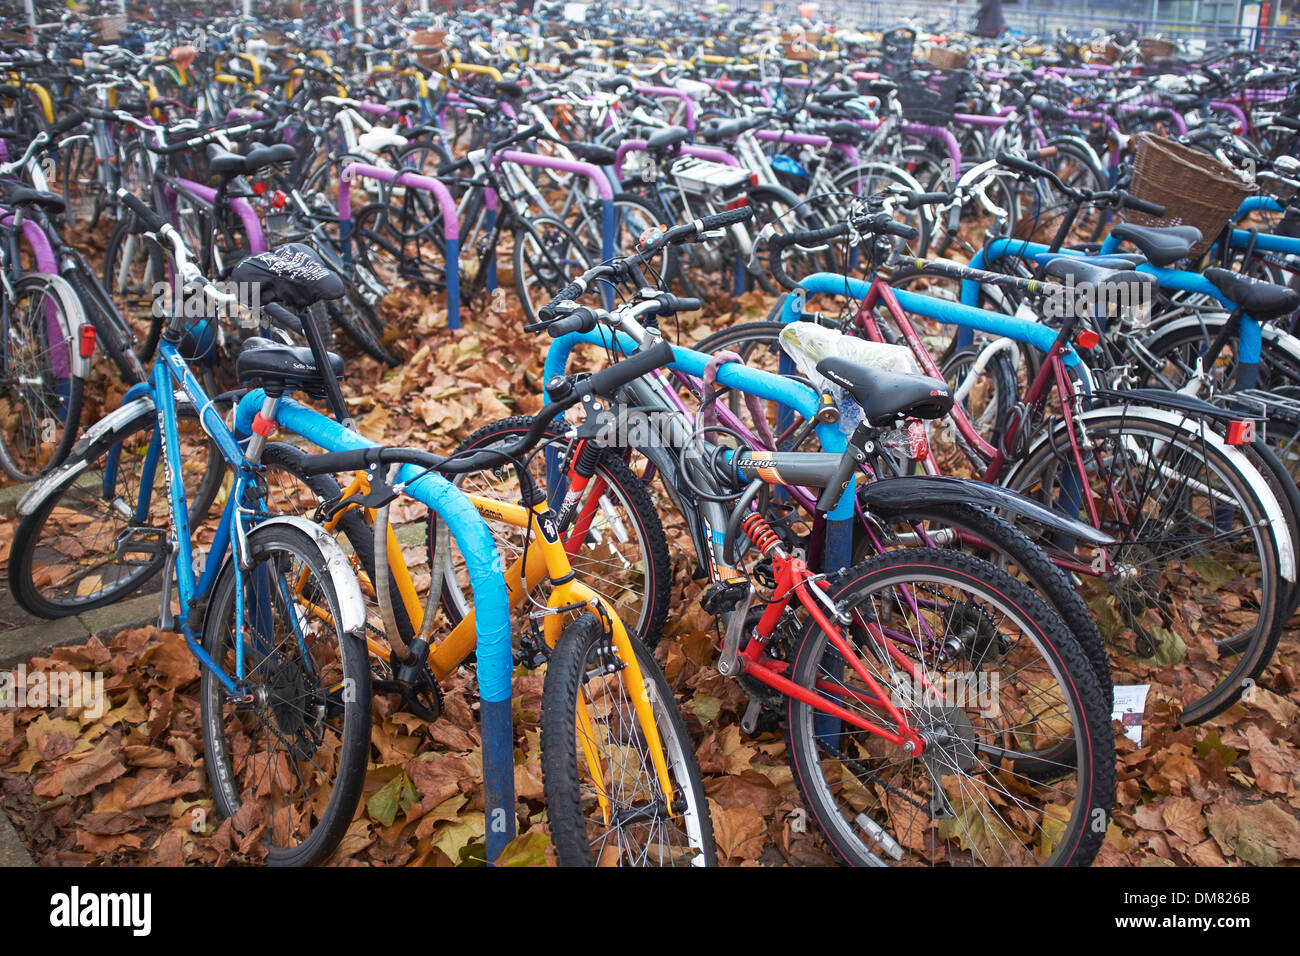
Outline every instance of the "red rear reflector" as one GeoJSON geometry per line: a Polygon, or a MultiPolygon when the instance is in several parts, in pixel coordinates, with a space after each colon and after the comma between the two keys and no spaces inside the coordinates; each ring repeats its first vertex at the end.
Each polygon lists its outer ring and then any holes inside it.
{"type": "Polygon", "coordinates": [[[272,206],[278,210],[283,208],[287,201],[287,194],[282,191],[277,189],[272,196],[272,206]]]}
{"type": "Polygon", "coordinates": [[[260,196],[264,194],[267,188],[267,184],[263,181],[260,181],[253,183],[252,188],[254,194],[260,196]]]}
{"type": "Polygon", "coordinates": [[[748,200],[747,196],[742,196],[727,203],[726,209],[732,210],[748,206],[748,200]]]}
{"type": "Polygon", "coordinates": [[[91,358],[94,351],[96,334],[94,326],[89,323],[82,323],[79,328],[79,353],[82,358],[87,359],[91,358]]]}
{"type": "Polygon", "coordinates": [[[1226,442],[1230,445],[1249,445],[1255,440],[1255,422],[1251,420],[1233,420],[1229,425],[1226,442]]]}
{"type": "Polygon", "coordinates": [[[1082,349],[1089,350],[1097,346],[1100,340],[1100,336],[1095,330],[1089,329],[1083,329],[1076,334],[1075,344],[1082,349]]]}

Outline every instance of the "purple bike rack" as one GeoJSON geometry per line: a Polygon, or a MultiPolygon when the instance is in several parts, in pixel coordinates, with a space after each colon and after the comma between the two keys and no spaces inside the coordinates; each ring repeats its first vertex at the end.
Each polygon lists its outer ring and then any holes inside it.
{"type": "MultiPolygon", "coordinates": [[[[613,188],[607,176],[594,164],[514,150],[505,150],[494,155],[494,163],[510,162],[515,164],[556,170],[586,177],[595,184],[602,206],[602,259],[606,262],[612,261],[616,252],[614,247],[615,231],[615,218],[613,200],[613,188]]],[[[607,309],[613,307],[613,290],[605,283],[602,288],[602,297],[607,309]]],[[[495,224],[495,196],[491,196],[492,202],[489,206],[489,229],[495,224]]],[[[495,285],[495,274],[489,276],[491,286],[495,285]]]]}
{"type": "Polygon", "coordinates": [[[401,172],[360,163],[351,163],[341,172],[338,194],[338,212],[344,259],[350,266],[352,262],[351,241],[351,193],[353,180],[359,176],[432,192],[438,203],[444,220],[445,264],[448,327],[453,330],[460,329],[459,302],[460,298],[459,267],[459,228],[456,204],[446,186],[439,181],[408,171],[401,172]]]}

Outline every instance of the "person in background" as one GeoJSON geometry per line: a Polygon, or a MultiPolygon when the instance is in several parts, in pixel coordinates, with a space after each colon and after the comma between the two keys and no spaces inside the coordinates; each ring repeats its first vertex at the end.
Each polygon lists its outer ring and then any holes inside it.
{"type": "Polygon", "coordinates": [[[974,31],[980,37],[995,38],[1000,36],[1008,30],[1008,26],[1002,11],[1002,0],[979,0],[974,31]]]}

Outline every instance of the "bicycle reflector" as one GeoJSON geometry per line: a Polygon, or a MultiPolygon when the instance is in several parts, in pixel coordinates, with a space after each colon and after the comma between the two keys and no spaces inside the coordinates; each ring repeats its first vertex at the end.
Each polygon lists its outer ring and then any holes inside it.
{"type": "Polygon", "coordinates": [[[255,195],[260,196],[264,194],[268,187],[266,181],[257,181],[252,184],[252,190],[255,195]]]}
{"type": "Polygon", "coordinates": [[[94,351],[96,334],[94,326],[89,323],[82,323],[79,328],[79,354],[84,359],[88,359],[92,357],[94,351]]]}
{"type": "Polygon", "coordinates": [[[1095,347],[1099,343],[1100,339],[1098,332],[1092,329],[1082,329],[1077,334],[1074,341],[1077,346],[1084,350],[1089,350],[1095,347]]]}
{"type": "Polygon", "coordinates": [[[1254,420],[1234,420],[1229,423],[1226,440],[1228,445],[1247,445],[1252,443],[1255,439],[1256,426],[1254,420]]]}

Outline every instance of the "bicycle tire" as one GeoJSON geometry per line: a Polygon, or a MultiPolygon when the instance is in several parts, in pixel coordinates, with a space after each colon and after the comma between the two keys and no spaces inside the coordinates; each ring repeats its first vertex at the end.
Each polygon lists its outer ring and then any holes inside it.
{"type": "MultiPolygon", "coordinates": [[[[260,646],[250,643],[244,655],[249,679],[275,654],[266,682],[266,703],[249,708],[232,703],[229,719],[222,708],[227,692],[210,667],[203,668],[199,697],[206,769],[218,811],[229,820],[240,811],[250,790],[256,797],[265,783],[272,803],[266,819],[268,839],[309,826],[310,835],[296,846],[267,846],[267,863],[276,866],[304,866],[323,862],[338,845],[354,815],[364,786],[371,730],[370,674],[361,641],[339,632],[340,604],[319,546],[301,529],[267,524],[248,532],[248,552],[253,565],[243,576],[246,583],[267,561],[282,562],[281,554],[302,560],[303,577],[315,581],[309,607],[324,602],[330,614],[295,614],[296,624],[287,629],[292,636],[259,656],[260,646]],[[288,828],[274,815],[276,774],[255,777],[252,788],[240,787],[239,778],[256,772],[250,759],[257,739],[248,726],[253,718],[275,721],[274,736],[286,743],[285,763],[310,747],[307,777],[316,782],[322,772],[321,763],[337,759],[338,779],[321,808],[320,797],[312,797],[288,828]],[[294,652],[308,654],[308,645],[325,650],[285,676],[294,652]],[[341,715],[342,729],[333,729],[334,745],[326,747],[330,713],[341,715]],[[323,624],[319,646],[303,630],[310,621],[323,624]],[[234,740],[225,741],[228,720],[234,740]],[[337,646],[336,660],[326,655],[337,646]],[[311,826],[313,810],[320,820],[311,826]]],[[[228,651],[233,657],[233,626],[236,580],[234,562],[227,561],[215,582],[204,624],[203,645],[213,660],[225,665],[228,651]]],[[[238,634],[260,630],[240,621],[238,634]]],[[[256,590],[245,596],[245,608],[253,607],[256,590]]],[[[298,783],[307,783],[302,772],[295,773],[298,783]]],[[[279,766],[272,758],[262,763],[279,766]]],[[[277,594],[289,590],[267,588],[277,594]]]]}
{"type": "MultiPolygon", "coordinates": [[[[899,776],[886,780],[864,767],[865,762],[881,758],[881,774],[904,763],[917,764],[925,755],[888,762],[901,748],[879,754],[824,724],[818,728],[816,708],[793,697],[787,698],[786,737],[795,781],[812,816],[828,845],[842,861],[859,866],[901,861],[910,849],[920,863],[969,863],[982,848],[992,863],[1088,866],[1101,846],[1114,797],[1115,775],[1114,746],[1109,716],[1084,655],[1053,613],[1023,585],[984,562],[956,552],[910,549],[881,555],[836,577],[829,595],[841,606],[853,599],[875,601],[873,588],[948,586],[958,593],[977,596],[985,613],[991,607],[1016,624],[1027,641],[997,655],[1005,663],[1019,647],[1040,656],[1047,677],[1057,683],[1041,695],[1064,706],[1048,719],[1070,719],[1070,729],[1056,734],[1075,743],[1076,760],[1053,776],[1041,773],[1042,779],[1067,780],[1062,802],[1043,799],[1043,812],[1066,818],[1059,833],[1031,832],[1029,842],[993,807],[977,811],[980,825],[992,831],[996,846],[979,847],[974,815],[963,818],[954,811],[944,778],[958,778],[961,812],[970,813],[966,801],[977,794],[959,781],[980,777],[979,792],[990,790],[1011,747],[1027,729],[1037,737],[1046,720],[1020,697],[1008,702],[1005,676],[999,683],[996,718],[1015,704],[1020,709],[1019,724],[995,732],[997,764],[980,766],[991,745],[979,742],[975,725],[958,704],[929,706],[924,700],[906,702],[913,724],[923,728],[936,770],[927,770],[932,803],[928,810],[900,790],[899,776]],[[910,802],[933,820],[946,808],[955,814],[933,828],[941,836],[945,826],[968,844],[940,850],[932,837],[927,860],[923,833],[890,834],[886,829],[895,815],[889,798],[896,798],[899,811],[910,802]],[[869,807],[863,786],[857,792],[861,806],[850,800],[851,821],[840,807],[820,763],[832,759],[840,792],[848,792],[843,776],[867,776],[885,807],[869,807]],[[1002,843],[999,834],[1020,840],[1019,849],[1002,843]],[[872,809],[885,813],[884,822],[869,815],[872,809]],[[852,745],[852,755],[840,749],[852,745]]],[[[794,653],[790,679],[803,688],[834,679],[833,670],[845,668],[837,652],[827,653],[828,637],[809,618],[794,653]],[[824,664],[829,669],[826,677],[817,677],[824,664]]],[[[1025,774],[1015,774],[1017,792],[1004,806],[1034,806],[1025,774]]],[[[1011,673],[1028,677],[1028,664],[1011,673]]]]}
{"type": "Polygon", "coordinates": [[[648,688],[626,688],[621,667],[610,675],[599,666],[611,653],[602,649],[607,639],[604,626],[591,614],[583,614],[565,627],[549,657],[543,691],[541,722],[541,762],[551,839],[561,866],[624,865],[629,847],[637,849],[643,865],[716,865],[716,853],[707,799],[693,744],[669,684],[647,648],[634,638],[629,641],[648,688]],[[629,826],[610,827],[602,836],[603,822],[589,815],[597,788],[581,778],[578,765],[606,739],[621,729],[632,743],[615,747],[620,765],[601,768],[606,797],[616,806],[611,817],[624,810],[629,826]],[[644,735],[632,709],[631,694],[648,696],[676,793],[664,795],[645,748],[644,735]],[[583,702],[593,726],[599,726],[604,733],[589,735],[584,748],[578,737],[578,704],[585,685],[611,677],[617,710],[589,713],[596,700],[583,702]],[[655,803],[686,804],[681,810],[682,822],[675,829],[665,820],[662,805],[649,810],[640,796],[650,792],[655,803]],[[642,754],[640,772],[624,804],[617,802],[624,784],[635,772],[627,755],[642,754]],[[649,816],[648,834],[634,826],[649,816]],[[655,844],[659,848],[658,860],[649,860],[655,844]],[[608,843],[605,838],[615,829],[619,835],[608,843]]]}

